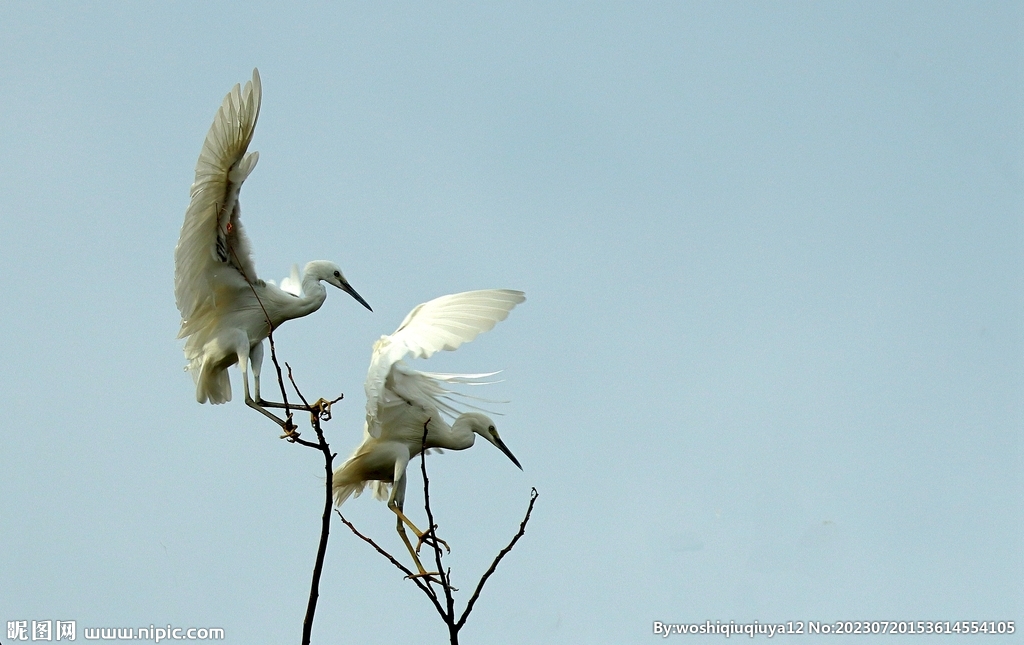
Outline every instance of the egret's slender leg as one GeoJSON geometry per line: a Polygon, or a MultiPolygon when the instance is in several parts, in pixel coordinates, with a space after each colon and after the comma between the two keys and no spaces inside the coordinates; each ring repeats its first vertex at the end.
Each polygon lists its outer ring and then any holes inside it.
{"type": "MultiPolygon", "coordinates": [[[[295,409],[307,409],[306,406],[287,405],[263,400],[260,393],[260,376],[262,363],[264,356],[264,345],[262,341],[250,348],[250,353],[249,360],[253,374],[254,388],[255,396],[253,400],[262,413],[272,416],[266,409],[266,407],[272,407],[290,410],[295,409]]],[[[295,433],[290,432],[281,438],[293,437],[295,433]]]]}
{"type": "Polygon", "coordinates": [[[419,572],[414,577],[424,577],[432,579],[440,573],[435,572],[427,572],[423,566],[418,556],[417,552],[413,548],[405,530],[404,521],[408,521],[401,512],[393,508],[398,515],[396,529],[400,537],[407,548],[419,572]]]}
{"type": "Polygon", "coordinates": [[[258,403],[262,401],[260,393],[260,376],[262,363],[264,355],[264,346],[262,341],[254,345],[250,350],[250,354],[249,359],[253,373],[255,400],[258,403]]]}
{"type": "MultiPolygon", "coordinates": [[[[260,405],[250,397],[247,390],[245,393],[245,401],[246,405],[253,409],[258,411],[265,416],[283,427],[291,422],[287,420],[281,419],[260,405]]],[[[287,437],[295,434],[294,428],[284,436],[287,437]]]]}
{"type": "Polygon", "coordinates": [[[409,527],[419,539],[416,550],[417,554],[423,543],[432,540],[444,546],[446,550],[450,553],[450,547],[445,541],[436,536],[433,531],[429,534],[422,531],[415,526],[396,505],[388,505],[394,513],[395,512],[399,519],[399,532],[403,534],[403,539],[405,539],[404,534],[403,523],[409,527]]]}
{"type": "MultiPolygon", "coordinates": [[[[284,438],[294,434],[294,428],[289,433],[286,426],[291,426],[290,418],[287,420],[281,419],[266,409],[250,396],[247,367],[250,359],[249,345],[246,338],[244,343],[240,343],[237,347],[238,364],[240,369],[243,386],[244,397],[246,405],[256,410],[287,430],[284,438]]],[[[254,350],[252,353],[257,354],[261,362],[263,354],[261,343],[258,352],[254,350]]],[[[254,374],[258,369],[254,368],[254,374]]],[[[258,379],[257,381],[257,393],[258,391],[258,379]]]]}
{"type": "Polygon", "coordinates": [[[403,512],[407,479],[405,475],[410,456],[406,453],[395,457],[392,493],[387,503],[388,508],[392,510],[397,516],[397,530],[401,538],[407,547],[417,566],[420,576],[427,576],[432,575],[425,571],[418,557],[417,552],[425,540],[433,539],[435,544],[440,543],[450,552],[448,545],[434,535],[428,536],[414,525],[403,512]],[[408,526],[417,536],[418,540],[417,549],[413,549],[404,528],[403,524],[408,526]]]}

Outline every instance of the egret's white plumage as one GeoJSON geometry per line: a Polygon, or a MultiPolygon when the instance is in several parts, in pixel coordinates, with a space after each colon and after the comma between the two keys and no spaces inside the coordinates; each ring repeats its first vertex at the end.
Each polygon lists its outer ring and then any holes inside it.
{"type": "Polygon", "coordinates": [[[369,305],[348,284],[337,265],[322,260],[308,263],[300,279],[295,268],[288,288],[283,289],[257,278],[250,244],[241,223],[238,197],[242,184],[258,162],[258,152],[247,153],[260,110],[261,86],[258,71],[254,69],[252,80],[242,88],[237,84],[226,96],[205,139],[197,165],[191,197],[175,253],[175,299],[182,318],[179,338],[186,338],[184,353],[195,382],[198,402],[224,403],[232,398],[227,368],[237,362],[241,370],[246,401],[250,401],[246,371],[251,362],[256,397],[259,401],[259,374],[263,353],[262,339],[285,321],[317,311],[327,296],[321,280],[344,290],[369,309],[369,305]]]}
{"type": "Polygon", "coordinates": [[[420,305],[413,309],[393,334],[382,337],[375,343],[365,385],[367,405],[363,442],[346,462],[335,470],[332,481],[336,506],[371,484],[378,499],[388,499],[388,506],[399,516],[398,529],[422,574],[424,570],[404,533],[403,521],[422,539],[424,535],[403,514],[407,464],[421,451],[425,423],[427,427],[426,447],[460,450],[471,447],[477,434],[496,446],[520,468],[519,463],[501,440],[492,420],[480,412],[460,413],[454,398],[462,394],[448,388],[453,383],[475,383],[492,374],[444,374],[418,371],[404,361],[407,356],[426,358],[441,350],[454,350],[504,320],[515,306],[525,300],[523,292],[503,289],[474,291],[444,296],[420,305]],[[457,416],[451,426],[444,419],[457,416]]]}

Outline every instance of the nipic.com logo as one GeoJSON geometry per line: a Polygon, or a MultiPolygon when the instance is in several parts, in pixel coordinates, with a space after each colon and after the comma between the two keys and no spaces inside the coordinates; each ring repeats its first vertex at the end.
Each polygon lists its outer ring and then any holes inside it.
{"type": "Polygon", "coordinates": [[[158,643],[165,640],[224,640],[226,631],[222,628],[177,628],[170,625],[159,627],[152,625],[136,628],[126,627],[84,627],[79,630],[74,620],[15,620],[7,622],[7,637],[10,642],[25,641],[75,641],[78,635],[87,640],[146,640],[158,643]]]}
{"type": "Polygon", "coordinates": [[[7,638],[12,641],[47,641],[60,640],[74,641],[76,637],[76,623],[72,620],[47,620],[39,621],[18,620],[14,621],[7,621],[7,638]]]}

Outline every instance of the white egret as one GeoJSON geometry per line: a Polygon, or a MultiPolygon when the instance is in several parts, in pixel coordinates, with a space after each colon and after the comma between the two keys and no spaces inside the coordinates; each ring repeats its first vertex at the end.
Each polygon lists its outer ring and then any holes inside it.
{"type": "Polygon", "coordinates": [[[422,450],[424,427],[427,426],[426,447],[462,450],[473,446],[476,434],[497,447],[521,470],[521,465],[502,441],[492,420],[480,412],[458,413],[453,396],[469,397],[448,388],[449,384],[480,384],[481,380],[494,374],[448,374],[421,372],[412,368],[403,360],[407,355],[426,359],[439,350],[454,350],[506,318],[511,310],[526,299],[522,292],[510,290],[482,290],[443,296],[415,307],[391,336],[383,336],[375,343],[365,386],[367,403],[363,442],[346,462],[334,471],[332,483],[336,506],[341,506],[352,494],[359,495],[368,483],[378,499],[387,499],[388,506],[397,516],[397,529],[422,575],[427,575],[405,532],[403,524],[413,530],[421,544],[426,536],[403,514],[407,464],[422,450]],[[448,426],[445,417],[458,417],[448,426]]]}
{"type": "Polygon", "coordinates": [[[243,91],[237,83],[224,99],[208,132],[197,163],[191,197],[175,252],[175,299],[182,318],[179,338],[186,338],[184,352],[196,386],[196,397],[199,402],[223,403],[231,400],[231,388],[227,368],[237,362],[241,372],[246,403],[261,410],[259,377],[263,354],[263,340],[284,321],[310,314],[320,308],[327,295],[321,280],[343,290],[368,309],[366,301],[349,285],[338,266],[325,260],[307,263],[300,279],[294,269],[287,291],[257,278],[250,243],[241,225],[238,197],[242,184],[257,163],[258,152],[247,153],[260,110],[261,86],[257,69],[243,91]],[[253,373],[255,400],[250,396],[247,372],[250,363],[253,373]]]}

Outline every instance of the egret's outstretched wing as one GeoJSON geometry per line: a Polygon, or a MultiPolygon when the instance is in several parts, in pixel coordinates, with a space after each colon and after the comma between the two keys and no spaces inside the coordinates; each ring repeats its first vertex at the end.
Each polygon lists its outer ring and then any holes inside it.
{"type": "Polygon", "coordinates": [[[415,307],[392,335],[382,337],[375,343],[367,378],[364,386],[367,398],[367,432],[372,436],[380,436],[378,416],[381,406],[391,403],[396,393],[385,391],[399,382],[397,396],[426,396],[434,405],[442,408],[446,405],[438,399],[449,392],[440,384],[444,382],[458,382],[459,378],[490,375],[448,375],[451,379],[430,378],[442,375],[427,375],[397,363],[407,356],[426,358],[441,350],[456,350],[461,344],[472,341],[477,335],[493,328],[497,322],[504,320],[515,306],[525,300],[523,292],[505,289],[473,291],[443,296],[415,307]]]}
{"type": "Polygon", "coordinates": [[[238,196],[242,183],[256,165],[258,153],[245,154],[252,138],[260,109],[261,87],[258,71],[254,68],[252,80],[242,89],[237,83],[227,95],[217,113],[205,140],[196,167],[195,180],[191,189],[191,198],[175,252],[175,299],[183,320],[182,335],[187,335],[187,322],[206,309],[214,307],[217,292],[225,287],[242,286],[257,279],[249,242],[241,226],[238,196]]]}

